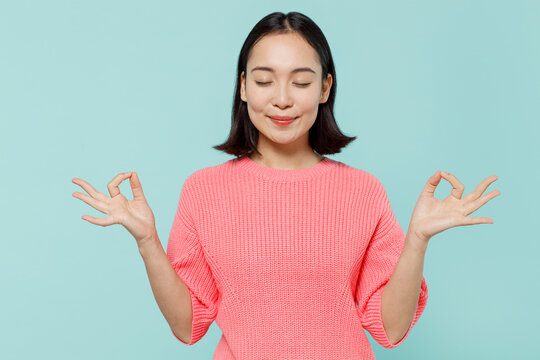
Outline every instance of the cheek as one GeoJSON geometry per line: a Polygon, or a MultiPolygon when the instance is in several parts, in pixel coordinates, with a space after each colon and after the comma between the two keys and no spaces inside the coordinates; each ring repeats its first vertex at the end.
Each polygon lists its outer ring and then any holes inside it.
{"type": "Polygon", "coordinates": [[[257,89],[246,92],[246,95],[248,99],[248,103],[250,108],[251,108],[255,111],[263,111],[266,105],[270,100],[267,95],[263,92],[261,91],[257,91],[257,89]]]}
{"type": "Polygon", "coordinates": [[[309,93],[307,92],[298,97],[297,101],[297,105],[301,108],[306,112],[313,111],[317,109],[319,104],[320,96],[319,98],[319,93],[316,91],[310,91],[309,93]]]}

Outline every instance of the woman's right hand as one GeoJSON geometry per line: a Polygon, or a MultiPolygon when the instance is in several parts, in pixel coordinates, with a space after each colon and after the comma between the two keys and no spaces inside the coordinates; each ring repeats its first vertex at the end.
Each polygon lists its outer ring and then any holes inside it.
{"type": "Polygon", "coordinates": [[[135,172],[117,174],[107,186],[111,197],[108,196],[98,191],[87,182],[78,178],[74,178],[72,182],[82,187],[89,195],[75,192],[72,195],[109,216],[105,218],[96,218],[85,214],[82,218],[90,223],[102,226],[108,226],[114,224],[121,224],[134,236],[138,243],[151,238],[156,235],[155,219],[152,211],[146,202],[140,182],[135,172]],[[118,187],[120,183],[129,177],[134,199],[130,202],[120,191],[118,187]]]}

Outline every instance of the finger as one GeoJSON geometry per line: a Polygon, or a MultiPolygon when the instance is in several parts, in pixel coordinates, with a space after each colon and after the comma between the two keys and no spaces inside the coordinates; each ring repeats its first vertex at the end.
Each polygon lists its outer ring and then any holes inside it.
{"type": "Polygon", "coordinates": [[[137,199],[145,199],[141,184],[139,180],[138,176],[136,172],[132,172],[131,176],[130,177],[130,182],[133,194],[134,200],[137,199]]]}
{"type": "Polygon", "coordinates": [[[74,178],[73,180],[72,178],[72,182],[80,186],[89,194],[94,198],[102,200],[103,199],[108,197],[104,194],[98,191],[87,182],[84,180],[78,178],[74,178]]]}
{"type": "Polygon", "coordinates": [[[477,210],[478,209],[490,200],[497,196],[499,196],[501,192],[499,190],[495,190],[488,193],[483,195],[483,196],[472,202],[467,205],[467,215],[477,210]]]}
{"type": "Polygon", "coordinates": [[[466,195],[464,199],[470,200],[474,200],[478,199],[487,188],[490,184],[499,179],[496,175],[492,175],[483,180],[473,191],[466,195]]]}
{"type": "Polygon", "coordinates": [[[131,172],[127,172],[125,173],[121,173],[115,176],[112,181],[108,183],[107,187],[112,198],[113,197],[117,195],[121,193],[118,187],[120,183],[130,176],[131,176],[131,172]]]}
{"type": "Polygon", "coordinates": [[[428,194],[433,197],[433,195],[441,179],[440,172],[441,171],[437,171],[433,176],[429,178],[424,187],[423,192],[428,194]]]}
{"type": "Polygon", "coordinates": [[[83,201],[94,208],[104,213],[106,213],[105,209],[103,202],[85,194],[79,193],[80,192],[75,192],[71,195],[83,201]]]}
{"type": "Polygon", "coordinates": [[[494,223],[493,219],[486,217],[465,217],[462,223],[457,226],[462,226],[480,224],[492,224],[494,223]]]}
{"type": "Polygon", "coordinates": [[[109,216],[105,218],[97,218],[87,215],[85,215],[81,218],[93,224],[103,226],[108,226],[116,223],[111,216],[109,216]]]}
{"type": "Polygon", "coordinates": [[[464,185],[452,174],[444,172],[441,171],[441,175],[445,180],[449,181],[453,188],[451,192],[451,196],[456,197],[454,198],[460,199],[463,194],[464,189],[464,185]]]}

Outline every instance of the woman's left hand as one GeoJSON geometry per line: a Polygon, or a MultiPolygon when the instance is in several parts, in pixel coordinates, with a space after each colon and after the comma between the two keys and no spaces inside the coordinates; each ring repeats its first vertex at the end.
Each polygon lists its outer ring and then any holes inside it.
{"type": "Polygon", "coordinates": [[[500,190],[495,190],[483,195],[482,194],[490,184],[498,179],[496,175],[492,175],[485,179],[471,192],[461,199],[465,187],[455,176],[438,170],[427,182],[414,208],[408,232],[412,232],[420,240],[427,243],[431,237],[447,229],[458,226],[481,224],[490,224],[494,222],[491,218],[483,217],[468,217],[468,215],[474,212],[490,200],[500,194],[500,190]],[[435,190],[441,179],[442,178],[449,181],[453,188],[450,195],[443,200],[435,199],[434,194],[435,190]]]}

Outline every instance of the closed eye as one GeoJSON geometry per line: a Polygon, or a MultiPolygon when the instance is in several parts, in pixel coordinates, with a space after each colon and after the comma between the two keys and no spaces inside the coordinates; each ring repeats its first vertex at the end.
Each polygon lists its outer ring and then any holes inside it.
{"type": "MultiPolygon", "coordinates": [[[[265,86],[271,83],[272,82],[262,82],[256,81],[257,84],[261,86],[265,86]]],[[[294,84],[302,87],[306,87],[312,83],[296,83],[294,84]]]]}

